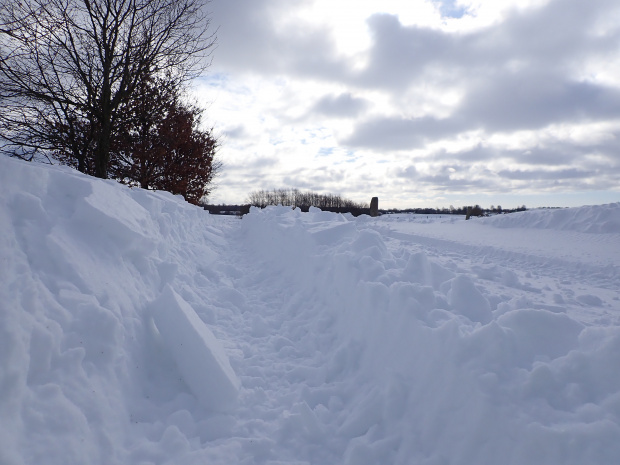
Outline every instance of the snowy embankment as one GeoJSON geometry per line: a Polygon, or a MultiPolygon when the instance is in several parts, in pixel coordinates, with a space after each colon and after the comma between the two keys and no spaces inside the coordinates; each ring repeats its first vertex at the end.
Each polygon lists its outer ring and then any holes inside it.
{"type": "Polygon", "coordinates": [[[620,454],[620,275],[614,258],[620,253],[619,204],[548,212],[538,211],[477,221],[409,217],[354,218],[315,210],[305,214],[285,208],[254,210],[242,220],[213,216],[170,195],[126,188],[110,181],[92,179],[66,169],[0,159],[0,464],[228,464],[232,463],[455,464],[612,464],[620,454]]]}
{"type": "Polygon", "coordinates": [[[500,215],[486,219],[487,223],[502,228],[533,228],[559,230],[569,230],[590,233],[617,233],[620,229],[620,202],[606,205],[590,206],[586,208],[551,209],[543,209],[507,215],[500,215]]]}

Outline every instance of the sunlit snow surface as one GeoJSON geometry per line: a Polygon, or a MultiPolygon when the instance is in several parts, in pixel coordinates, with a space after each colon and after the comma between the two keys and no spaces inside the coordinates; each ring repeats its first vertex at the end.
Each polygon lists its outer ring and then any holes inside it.
{"type": "Polygon", "coordinates": [[[353,218],[314,210],[306,214],[286,208],[255,210],[242,219],[213,216],[168,194],[143,191],[83,176],[69,169],[27,163],[0,157],[0,463],[4,465],[131,464],[394,464],[449,465],[615,464],[620,456],[620,204],[561,210],[544,210],[466,221],[460,217],[393,216],[353,218]]]}

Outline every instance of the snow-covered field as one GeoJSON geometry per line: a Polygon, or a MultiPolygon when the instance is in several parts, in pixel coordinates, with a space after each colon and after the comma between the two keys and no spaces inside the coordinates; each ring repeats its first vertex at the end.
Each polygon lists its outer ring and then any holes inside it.
{"type": "Polygon", "coordinates": [[[620,203],[575,209],[541,210],[467,221],[460,217],[392,216],[354,218],[315,210],[305,214],[282,207],[254,210],[242,219],[213,216],[168,194],[149,192],[83,176],[69,169],[30,164],[0,156],[0,465],[141,464],[241,464],[590,465],[619,463],[620,448],[620,203]]]}

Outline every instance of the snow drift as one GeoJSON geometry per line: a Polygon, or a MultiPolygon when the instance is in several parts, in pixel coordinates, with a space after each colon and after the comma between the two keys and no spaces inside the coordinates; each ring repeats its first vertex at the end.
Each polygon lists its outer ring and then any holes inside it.
{"type": "Polygon", "coordinates": [[[506,215],[499,215],[483,220],[497,227],[510,228],[530,228],[564,230],[570,230],[589,233],[617,233],[620,229],[620,203],[591,206],[582,208],[542,209],[506,215]]]}
{"type": "Polygon", "coordinates": [[[481,221],[420,222],[411,217],[354,218],[313,209],[308,213],[277,206],[253,211],[242,220],[215,217],[168,194],[126,188],[111,181],[93,179],[67,169],[0,158],[0,464],[202,464],[206,463],[495,464],[615,463],[620,453],[620,326],[618,268],[608,261],[609,249],[620,250],[619,204],[557,211],[537,211],[481,221]],[[592,239],[585,266],[580,255],[542,258],[532,249],[513,250],[507,240],[485,247],[474,239],[517,231],[532,244],[542,226],[567,248],[574,238],[559,231],[586,232],[592,239]]]}

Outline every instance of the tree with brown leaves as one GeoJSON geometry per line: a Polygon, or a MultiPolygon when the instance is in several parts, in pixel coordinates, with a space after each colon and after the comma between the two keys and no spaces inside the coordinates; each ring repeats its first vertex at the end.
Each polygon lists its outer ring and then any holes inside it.
{"type": "Polygon", "coordinates": [[[196,204],[211,191],[214,178],[217,174],[221,165],[216,158],[217,140],[213,135],[212,129],[201,129],[202,110],[183,101],[178,88],[170,80],[145,77],[140,84],[139,91],[125,109],[124,119],[128,122],[112,147],[111,170],[112,176],[128,184],[150,189],[160,189],[183,195],[188,202],[196,204]]]}

